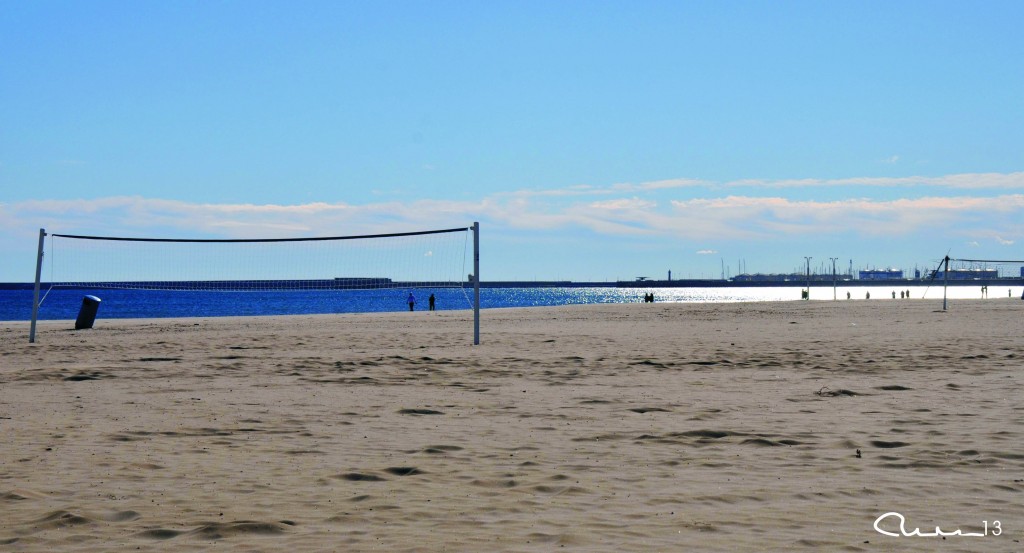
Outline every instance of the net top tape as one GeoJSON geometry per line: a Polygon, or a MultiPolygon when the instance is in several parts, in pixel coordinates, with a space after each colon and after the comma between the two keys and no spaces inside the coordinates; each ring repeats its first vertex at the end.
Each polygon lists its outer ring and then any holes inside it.
{"type": "Polygon", "coordinates": [[[253,243],[286,242],[329,241],[401,237],[470,231],[472,227],[455,228],[423,231],[366,235],[341,236],[325,237],[284,238],[248,239],[190,239],[156,238],[118,237],[77,235],[53,233],[49,236],[76,239],[118,241],[150,242],[201,243],[253,243]]]}
{"type": "Polygon", "coordinates": [[[975,263],[991,263],[1014,264],[1024,264],[1024,261],[1020,260],[994,260],[972,259],[968,259],[950,258],[950,261],[970,262],[975,263]]]}

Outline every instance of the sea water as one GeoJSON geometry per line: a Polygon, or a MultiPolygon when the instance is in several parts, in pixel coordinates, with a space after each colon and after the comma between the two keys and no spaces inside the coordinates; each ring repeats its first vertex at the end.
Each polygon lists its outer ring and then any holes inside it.
{"type": "MultiPolygon", "coordinates": [[[[93,295],[101,299],[98,318],[152,318],[281,315],[408,311],[407,296],[411,291],[416,298],[415,310],[426,310],[429,294],[435,294],[437,310],[472,309],[472,290],[463,288],[358,290],[239,292],[217,291],[165,291],[55,288],[47,292],[39,310],[39,320],[75,319],[85,295],[93,295]]],[[[801,299],[802,287],[628,288],[603,287],[553,287],[549,288],[481,288],[481,309],[607,303],[640,303],[646,293],[654,293],[656,302],[680,303],[685,302],[717,303],[729,302],[796,301],[801,299]]],[[[910,300],[933,299],[942,301],[942,286],[876,286],[841,286],[835,289],[835,298],[845,302],[849,292],[851,300],[864,301],[869,293],[872,301],[899,301],[901,292],[910,291],[910,300]]],[[[26,321],[31,318],[32,290],[0,290],[0,321],[26,321]]],[[[982,299],[981,287],[960,285],[947,288],[950,299],[982,299]]],[[[1019,298],[1024,289],[1024,285],[1015,288],[1011,286],[988,286],[988,298],[1019,298]]],[[[833,287],[811,287],[810,300],[833,300],[833,287]]]]}

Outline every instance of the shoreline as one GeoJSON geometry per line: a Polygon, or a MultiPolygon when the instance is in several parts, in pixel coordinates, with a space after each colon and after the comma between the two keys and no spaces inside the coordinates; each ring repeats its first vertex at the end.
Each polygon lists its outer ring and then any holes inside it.
{"type": "MultiPolygon", "coordinates": [[[[98,325],[109,321],[132,320],[158,320],[248,317],[303,316],[379,315],[401,313],[405,313],[405,309],[397,309],[390,311],[341,312],[319,313],[277,313],[234,315],[211,315],[207,314],[191,316],[174,315],[165,317],[139,317],[120,315],[110,316],[104,311],[100,312],[96,320],[98,325]]],[[[828,297],[814,297],[816,287],[812,287],[811,303],[874,302],[887,302],[897,300],[904,302],[919,302],[924,301],[939,302],[940,307],[943,300],[941,287],[926,287],[931,294],[927,297],[890,297],[884,294],[868,299],[861,297],[852,297],[848,299],[841,296],[834,300],[828,297]]],[[[660,304],[679,305],[690,304],[703,305],[797,303],[805,301],[798,297],[782,300],[740,299],[680,300],[669,297],[658,297],[654,303],[660,304]]],[[[628,301],[566,303],[555,305],[530,305],[491,307],[485,306],[481,308],[481,312],[490,311],[497,309],[525,309],[571,307],[586,305],[633,305],[643,303],[637,295],[628,301]]],[[[995,290],[996,296],[981,298],[950,295],[947,301],[955,304],[966,301],[989,301],[1004,300],[1019,301],[1023,299],[1014,293],[1011,287],[1009,295],[1001,295],[1004,289],[995,290]]],[[[39,318],[38,324],[42,324],[74,322],[77,308],[65,318],[39,318]]],[[[30,319],[20,319],[0,320],[0,326],[7,325],[28,324],[30,319]]],[[[450,312],[457,313],[472,311],[468,309],[442,309],[434,313],[450,312]]],[[[850,289],[837,288],[839,293],[849,292],[850,289]]],[[[893,295],[903,290],[892,289],[893,295]]],[[[421,309],[417,313],[428,312],[421,309]]]]}

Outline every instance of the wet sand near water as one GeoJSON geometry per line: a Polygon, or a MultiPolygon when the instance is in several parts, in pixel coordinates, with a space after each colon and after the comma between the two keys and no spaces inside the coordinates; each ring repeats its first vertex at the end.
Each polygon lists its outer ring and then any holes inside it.
{"type": "MultiPolygon", "coordinates": [[[[481,346],[471,346],[471,313],[452,312],[158,320],[98,320],[93,330],[73,331],[72,321],[41,322],[37,344],[28,344],[26,323],[0,323],[0,551],[587,551],[1024,551],[1024,301],[1004,299],[957,301],[943,314],[940,302],[919,300],[708,304],[627,304],[484,310],[481,346]],[[889,537],[873,530],[875,519],[888,511],[904,515],[907,529],[979,532],[989,523],[986,537],[889,537]]],[[[898,533],[898,520],[890,516],[881,527],[898,533]]]]}

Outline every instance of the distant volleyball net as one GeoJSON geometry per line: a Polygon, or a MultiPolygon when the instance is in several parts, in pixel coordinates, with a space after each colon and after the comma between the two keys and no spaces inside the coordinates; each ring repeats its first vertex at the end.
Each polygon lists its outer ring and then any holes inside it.
{"type": "Polygon", "coordinates": [[[943,272],[943,268],[938,269],[937,278],[947,278],[954,281],[965,281],[1016,280],[1024,278],[1024,261],[1018,260],[954,259],[956,258],[949,258],[948,275],[943,272]]]}
{"type": "Polygon", "coordinates": [[[941,283],[943,287],[943,311],[947,309],[948,304],[947,291],[948,285],[981,285],[981,297],[987,298],[989,285],[1011,285],[1021,283],[1024,278],[1024,260],[1007,260],[952,258],[947,254],[944,258],[940,260],[936,269],[931,272],[930,281],[934,283],[941,283]]]}
{"type": "Polygon", "coordinates": [[[359,291],[364,298],[376,291],[403,299],[392,302],[396,310],[404,306],[404,294],[429,290],[456,290],[445,308],[470,308],[474,310],[474,343],[478,343],[479,272],[479,224],[466,227],[384,234],[297,238],[231,239],[147,238],[82,235],[40,232],[30,341],[34,341],[39,308],[51,291],[63,289],[238,292],[359,291]]]}

